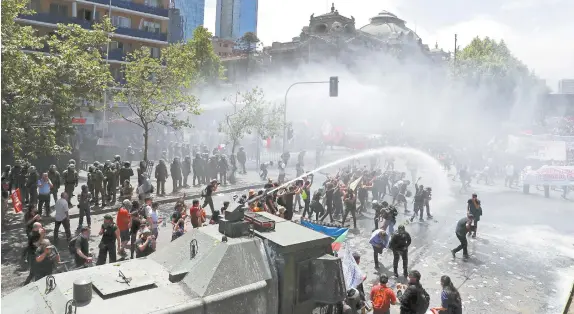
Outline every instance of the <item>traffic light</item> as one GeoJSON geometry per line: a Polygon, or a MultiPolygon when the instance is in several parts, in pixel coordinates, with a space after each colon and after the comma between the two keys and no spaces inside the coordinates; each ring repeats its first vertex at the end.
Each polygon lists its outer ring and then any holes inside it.
{"type": "Polygon", "coordinates": [[[329,91],[330,97],[338,97],[338,82],[339,84],[338,78],[337,76],[334,76],[330,77],[330,89],[329,91]]]}

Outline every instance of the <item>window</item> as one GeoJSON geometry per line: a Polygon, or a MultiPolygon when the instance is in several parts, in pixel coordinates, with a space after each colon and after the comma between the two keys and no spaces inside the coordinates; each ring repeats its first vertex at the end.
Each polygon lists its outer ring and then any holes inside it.
{"type": "Polygon", "coordinates": [[[144,21],[143,24],[143,30],[154,33],[160,33],[161,24],[160,26],[160,24],[156,22],[144,21]]]}
{"type": "Polygon", "coordinates": [[[110,50],[118,49],[122,49],[122,52],[124,48],[124,44],[122,42],[112,41],[110,43],[110,50]]]}
{"type": "Polygon", "coordinates": [[[40,0],[30,0],[29,6],[29,10],[30,9],[37,13],[40,12],[41,12],[41,7],[40,0]]]}
{"type": "Polygon", "coordinates": [[[55,15],[64,16],[68,16],[68,9],[67,5],[53,3],[51,4],[50,5],[50,13],[55,15]]]}
{"type": "Polygon", "coordinates": [[[150,52],[150,56],[155,58],[159,58],[160,56],[160,49],[157,47],[146,47],[148,48],[150,52]]]}
{"type": "Polygon", "coordinates": [[[78,17],[81,19],[88,20],[86,21],[91,21],[93,17],[93,11],[84,9],[80,9],[78,13],[78,17]]]}
{"type": "Polygon", "coordinates": [[[159,7],[160,5],[160,1],[158,0],[145,0],[145,4],[148,6],[155,7],[159,7]]]}
{"type": "Polygon", "coordinates": [[[120,16],[112,16],[112,22],[113,26],[123,28],[131,28],[131,19],[126,17],[120,16]]]}

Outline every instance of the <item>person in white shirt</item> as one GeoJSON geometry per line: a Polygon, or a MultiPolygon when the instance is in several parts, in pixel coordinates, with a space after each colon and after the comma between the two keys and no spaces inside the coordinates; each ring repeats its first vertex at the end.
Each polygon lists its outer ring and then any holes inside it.
{"type": "Polygon", "coordinates": [[[68,196],[66,192],[62,192],[60,198],[55,204],[55,213],[54,220],[55,218],[54,237],[54,245],[58,245],[57,244],[59,233],[59,229],[62,224],[65,230],[67,241],[70,241],[71,237],[70,222],[69,217],[68,196]]]}
{"type": "Polygon", "coordinates": [[[152,223],[151,226],[151,231],[155,238],[156,239],[158,238],[159,216],[159,214],[157,210],[159,207],[159,203],[155,202],[151,205],[152,210],[150,216],[152,223]]]}

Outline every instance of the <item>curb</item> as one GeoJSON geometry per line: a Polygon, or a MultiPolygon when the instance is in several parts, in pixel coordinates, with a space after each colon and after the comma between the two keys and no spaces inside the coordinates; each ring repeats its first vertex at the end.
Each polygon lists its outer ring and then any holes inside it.
{"type": "MultiPolygon", "coordinates": [[[[231,193],[246,190],[259,188],[264,184],[259,184],[255,185],[251,184],[251,185],[242,186],[219,191],[213,194],[216,195],[224,193],[231,193]]],[[[119,204],[115,204],[112,206],[108,206],[102,209],[96,210],[97,211],[92,210],[91,215],[97,215],[109,213],[117,211],[120,206],[119,204]]],[[[174,196],[172,197],[167,197],[163,199],[155,201],[161,205],[164,204],[173,203],[182,198],[182,196],[174,196]]],[[[7,231],[16,229],[23,228],[23,224],[12,224],[2,228],[2,230],[7,230],[7,231]]],[[[42,223],[45,224],[53,223],[55,218],[51,217],[42,217],[42,223]]],[[[196,194],[192,195],[187,195],[184,200],[188,200],[196,198],[201,198],[201,194],[196,194]]],[[[77,214],[71,214],[69,218],[71,219],[79,217],[79,213],[77,214]]]]}

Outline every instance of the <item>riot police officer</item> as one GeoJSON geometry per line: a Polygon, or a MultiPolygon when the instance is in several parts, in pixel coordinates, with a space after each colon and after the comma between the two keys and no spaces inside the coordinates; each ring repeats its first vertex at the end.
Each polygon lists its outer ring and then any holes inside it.
{"type": "Polygon", "coordinates": [[[75,168],[75,162],[73,163],[69,163],[68,167],[63,173],[63,178],[65,187],[65,191],[68,196],[69,196],[69,207],[73,206],[71,201],[73,196],[74,188],[77,187],[78,183],[78,174],[75,168]]]}

